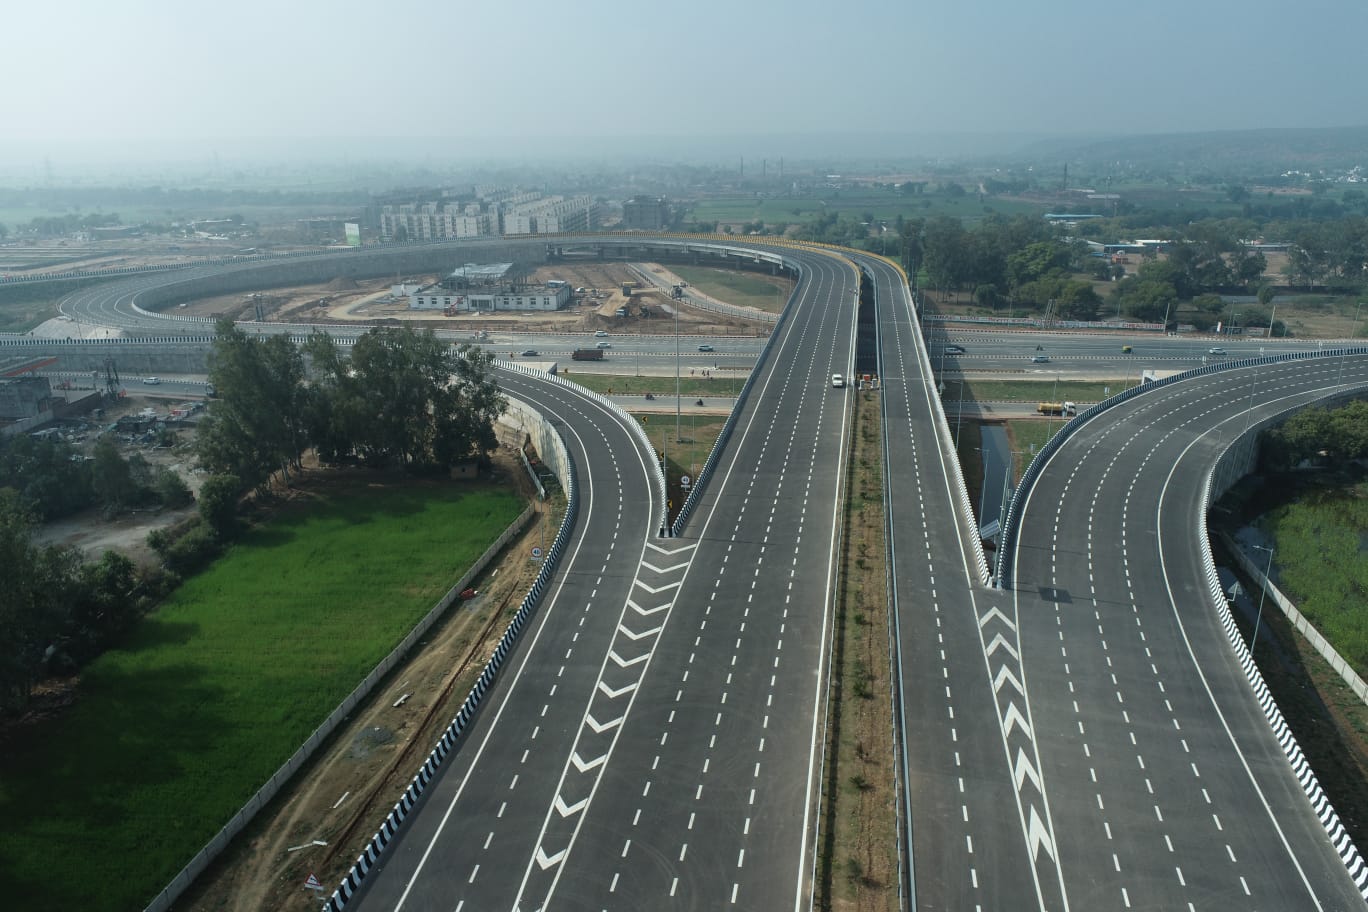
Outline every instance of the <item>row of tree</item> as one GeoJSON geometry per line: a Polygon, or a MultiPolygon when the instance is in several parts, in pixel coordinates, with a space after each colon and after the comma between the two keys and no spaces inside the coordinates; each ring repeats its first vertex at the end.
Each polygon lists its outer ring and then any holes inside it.
{"type": "Polygon", "coordinates": [[[97,440],[90,458],[83,456],[69,443],[59,438],[48,437],[40,439],[21,434],[0,442],[0,488],[11,489],[25,509],[41,520],[61,518],[91,507],[99,507],[112,514],[134,507],[158,504],[170,507],[184,506],[191,501],[190,492],[178,475],[165,467],[153,466],[140,453],[124,457],[113,439],[106,435],[97,440]]]}
{"type": "Polygon", "coordinates": [[[1324,460],[1334,463],[1368,459],[1368,401],[1358,400],[1339,408],[1310,407],[1296,413],[1280,426],[1269,430],[1263,436],[1260,456],[1265,469],[1284,470],[1296,467],[1306,461],[1324,460]]]}
{"type": "Polygon", "coordinates": [[[75,669],[101,651],[141,613],[148,597],[130,559],[109,551],[98,561],[87,564],[76,549],[35,545],[31,535],[36,518],[13,489],[0,488],[0,565],[5,572],[4,594],[0,601],[0,714],[12,714],[27,705],[36,684],[51,674],[75,669]]]}
{"type": "Polygon", "coordinates": [[[492,355],[468,344],[452,347],[427,330],[379,327],[357,338],[347,354],[329,334],[315,334],[299,345],[285,335],[251,336],[227,320],[219,324],[210,359],[210,379],[217,393],[197,431],[196,448],[201,465],[214,473],[237,477],[245,488],[261,488],[278,469],[288,478],[311,446],[324,461],[360,460],[368,464],[395,464],[413,468],[443,468],[471,457],[481,457],[496,445],[493,423],[505,406],[491,373],[492,355]]]}

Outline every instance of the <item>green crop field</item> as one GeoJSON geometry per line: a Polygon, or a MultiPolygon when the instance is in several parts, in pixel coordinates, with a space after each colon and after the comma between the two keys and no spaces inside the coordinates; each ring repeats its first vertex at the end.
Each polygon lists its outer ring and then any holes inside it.
{"type": "Polygon", "coordinates": [[[523,509],[520,498],[507,489],[414,485],[387,489],[359,487],[289,511],[247,536],[205,572],[187,581],[168,602],[138,625],[122,648],[109,652],[85,670],[75,706],[6,745],[0,760],[0,870],[11,909],[127,911],[142,908],[270,776],[523,509]]]}
{"type": "Polygon", "coordinates": [[[670,269],[702,293],[734,306],[746,306],[777,314],[788,300],[792,283],[782,278],[768,278],[744,271],[680,265],[671,265],[670,269]]]}
{"type": "Polygon", "coordinates": [[[1277,507],[1262,518],[1258,525],[1272,537],[1275,554],[1275,580],[1310,622],[1361,675],[1368,676],[1368,531],[1368,483],[1343,488],[1306,490],[1296,502],[1277,507]]]}

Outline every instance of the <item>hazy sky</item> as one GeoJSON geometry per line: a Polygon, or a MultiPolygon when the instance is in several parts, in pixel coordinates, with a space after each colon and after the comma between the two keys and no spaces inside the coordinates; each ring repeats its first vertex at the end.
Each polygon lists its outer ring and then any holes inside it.
{"type": "Polygon", "coordinates": [[[1368,123],[1368,65],[1362,54],[1368,11],[1365,0],[1145,0],[1139,3],[997,0],[924,3],[913,0],[726,0],[580,0],[485,0],[225,0],[212,4],[162,0],[12,2],[6,6],[0,84],[4,121],[0,153],[47,154],[57,159],[127,143],[154,141],[168,148],[205,150],[259,141],[276,153],[301,137],[390,136],[399,155],[412,137],[447,137],[453,150],[491,140],[528,151],[562,137],[709,136],[859,132],[1098,134],[1368,123]]]}

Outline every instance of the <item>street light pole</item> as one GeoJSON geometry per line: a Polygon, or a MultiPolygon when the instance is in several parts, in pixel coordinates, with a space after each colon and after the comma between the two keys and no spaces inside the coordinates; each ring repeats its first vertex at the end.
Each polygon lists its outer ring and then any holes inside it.
{"type": "MultiPolygon", "coordinates": [[[[1365,302],[1358,302],[1355,313],[1354,328],[1351,333],[1351,344],[1357,336],[1359,324],[1360,312],[1365,302]]],[[[1337,385],[1342,385],[1347,350],[1342,350],[1341,363],[1337,385]]]]}
{"type": "Polygon", "coordinates": [[[957,457],[959,452],[960,431],[962,420],[962,413],[964,397],[964,379],[962,374],[958,381],[959,387],[959,400],[957,408],[957,414],[955,442],[957,457]]]}
{"type": "Polygon", "coordinates": [[[1256,622],[1250,644],[1251,655],[1255,647],[1260,626],[1265,595],[1270,582],[1271,566],[1275,549],[1254,545],[1254,549],[1267,551],[1269,555],[1263,584],[1261,588],[1261,593],[1256,618],[1256,622]]]}
{"type": "Polygon", "coordinates": [[[676,415],[677,419],[676,436],[677,440],[681,438],[681,427],[682,423],[681,414],[682,403],[681,398],[680,346],[679,329],[679,306],[677,301],[674,306],[675,320],[676,364],[676,415]]]}

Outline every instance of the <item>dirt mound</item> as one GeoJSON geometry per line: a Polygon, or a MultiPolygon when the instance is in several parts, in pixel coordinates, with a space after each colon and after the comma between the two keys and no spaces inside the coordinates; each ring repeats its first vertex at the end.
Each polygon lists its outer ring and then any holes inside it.
{"type": "Polygon", "coordinates": [[[329,291],[343,291],[354,290],[360,287],[354,279],[347,277],[337,277],[326,284],[325,289],[329,291]]]}

